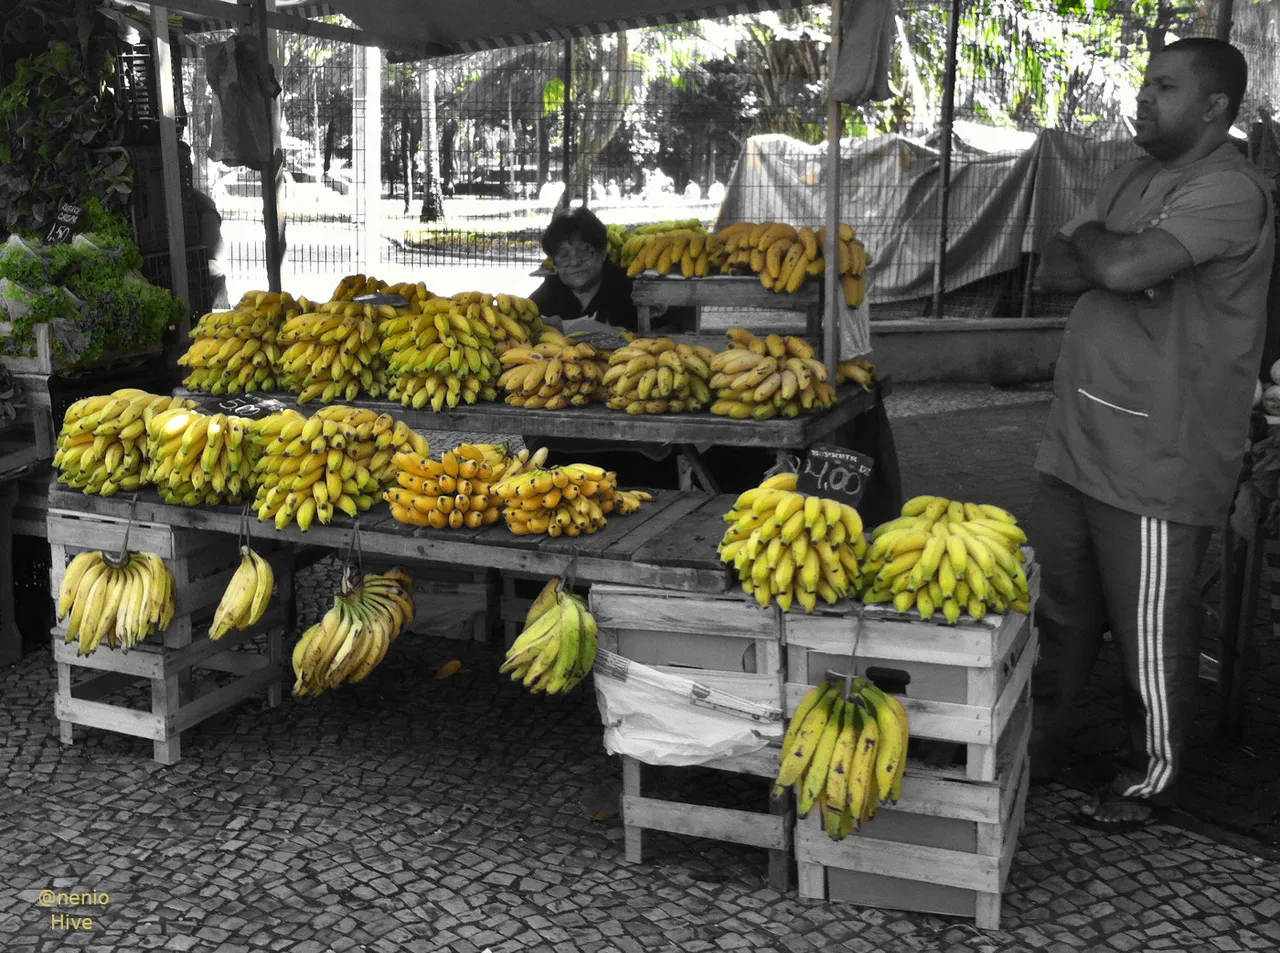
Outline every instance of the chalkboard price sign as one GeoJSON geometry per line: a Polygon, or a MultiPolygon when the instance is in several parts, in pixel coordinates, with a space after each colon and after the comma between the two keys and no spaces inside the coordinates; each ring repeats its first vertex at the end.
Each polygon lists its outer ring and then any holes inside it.
{"type": "Polygon", "coordinates": [[[200,400],[200,411],[210,414],[223,414],[255,420],[263,418],[289,409],[286,404],[269,397],[253,394],[222,396],[215,396],[200,400]]]}
{"type": "Polygon", "coordinates": [[[864,494],[875,462],[872,458],[852,450],[827,445],[815,444],[809,450],[800,468],[796,487],[800,493],[834,499],[855,507],[864,494]]]}
{"type": "Polygon", "coordinates": [[[352,299],[355,303],[374,306],[389,305],[394,308],[406,308],[409,303],[402,295],[380,292],[356,296],[352,299]]]}
{"type": "Polygon", "coordinates": [[[74,238],[83,214],[83,207],[61,201],[58,207],[54,220],[45,237],[44,243],[48,245],[68,243],[74,238]]]}

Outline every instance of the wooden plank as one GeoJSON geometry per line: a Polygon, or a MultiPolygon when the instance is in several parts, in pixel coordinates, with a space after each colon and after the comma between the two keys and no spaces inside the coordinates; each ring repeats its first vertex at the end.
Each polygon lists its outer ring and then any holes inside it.
{"type": "MultiPolygon", "coordinates": [[[[979,625],[950,626],[899,617],[885,619],[868,616],[864,621],[859,643],[859,654],[866,657],[986,669],[994,664],[996,629],[979,625]]],[[[833,655],[848,655],[852,647],[856,609],[849,607],[837,613],[829,610],[810,615],[790,613],[785,617],[787,645],[833,655]]]]}
{"type": "Polygon", "coordinates": [[[265,661],[262,666],[252,674],[234,681],[225,686],[182,707],[168,717],[168,725],[171,732],[177,733],[199,724],[211,716],[243,701],[258,693],[280,677],[281,669],[265,661]]]}
{"type": "Polygon", "coordinates": [[[683,493],[671,505],[628,535],[625,540],[626,550],[620,546],[607,554],[621,558],[626,558],[641,562],[654,563],[654,560],[641,555],[652,542],[668,533],[679,533],[679,529],[691,515],[707,504],[709,499],[706,495],[695,493],[683,493]]]}
{"type": "MultiPolygon", "coordinates": [[[[679,443],[801,449],[874,406],[877,395],[849,385],[840,389],[837,405],[820,413],[793,418],[775,418],[767,421],[737,420],[704,412],[669,415],[630,415],[598,405],[553,411],[512,407],[503,403],[485,402],[435,412],[404,407],[398,403],[380,400],[358,399],[347,404],[397,416],[416,430],[437,430],[504,435],[517,434],[620,442],[679,443]]],[[[297,406],[295,395],[274,392],[267,395],[309,416],[316,409],[310,405],[297,406]]],[[[174,394],[191,397],[196,396],[179,387],[174,394]]]]}
{"type": "Polygon", "coordinates": [[[777,638],[777,606],[762,610],[754,600],[749,601],[734,594],[718,597],[700,597],[622,586],[597,585],[593,587],[590,596],[592,612],[599,627],[620,630],[638,629],[655,633],[674,633],[751,640],[777,638]]]}
{"type": "MultiPolygon", "coordinates": [[[[896,696],[907,710],[913,737],[917,737],[968,744],[995,744],[993,710],[955,703],[931,701],[907,696],[896,696]]],[[[793,713],[811,686],[798,683],[787,683],[787,709],[793,713]]]]}
{"type": "Polygon", "coordinates": [[[681,276],[645,274],[634,278],[632,288],[632,299],[638,305],[736,307],[766,310],[787,310],[806,311],[820,300],[820,282],[806,281],[797,291],[781,295],[765,289],[757,277],[724,275],[708,276],[690,280],[681,276]]]}
{"type": "Polygon", "coordinates": [[[164,736],[164,723],[155,714],[98,702],[59,695],[55,699],[55,718],[61,721],[158,741],[164,736]]]}
{"type": "Polygon", "coordinates": [[[94,701],[120,688],[129,687],[137,683],[137,677],[132,675],[118,672],[105,672],[72,685],[72,697],[77,699],[94,701]]]}
{"type": "Polygon", "coordinates": [[[998,824],[1001,819],[1001,790],[998,784],[979,784],[956,780],[914,776],[910,766],[904,779],[901,797],[896,805],[884,805],[881,810],[977,822],[981,824],[998,824]]]}
{"type": "Polygon", "coordinates": [[[722,518],[731,508],[737,495],[721,495],[707,498],[701,507],[687,516],[671,531],[656,537],[636,551],[636,559],[671,566],[722,566],[717,549],[727,527],[722,518]]]}
{"type": "Polygon", "coordinates": [[[55,663],[61,663],[81,668],[107,672],[116,672],[135,678],[163,678],[164,660],[160,653],[149,646],[143,645],[128,653],[116,648],[112,648],[104,643],[87,656],[78,656],[76,643],[67,644],[62,636],[53,636],[52,649],[55,663]]]}
{"type": "MultiPolygon", "coordinates": [[[[800,825],[794,833],[797,859],[830,867],[984,892],[1001,891],[1000,858],[952,850],[877,839],[872,836],[859,837],[852,841],[833,842],[822,830],[800,825]]],[[[873,824],[867,830],[873,832],[873,824]]]]}
{"type": "Polygon", "coordinates": [[[232,630],[216,641],[209,638],[206,633],[186,646],[165,655],[163,661],[163,675],[171,675],[196,667],[209,667],[202,664],[207,660],[255,638],[262,633],[282,624],[285,606],[278,604],[268,610],[257,624],[244,630],[232,630]]]}
{"type": "MultiPolygon", "coordinates": [[[[627,798],[641,799],[642,791],[642,763],[631,757],[623,755],[623,787],[624,803],[627,798]]],[[[624,855],[628,863],[641,863],[643,854],[642,835],[642,828],[628,822],[627,815],[624,809],[623,813],[624,833],[624,855]]]]}
{"type": "Polygon", "coordinates": [[[629,827],[635,827],[783,851],[788,846],[784,818],[768,814],[673,802],[623,795],[623,822],[629,827]]]}

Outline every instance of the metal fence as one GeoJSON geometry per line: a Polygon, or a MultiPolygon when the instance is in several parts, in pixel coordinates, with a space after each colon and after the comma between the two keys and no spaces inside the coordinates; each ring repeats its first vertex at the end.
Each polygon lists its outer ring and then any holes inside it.
{"type": "MultiPolygon", "coordinates": [[[[740,218],[820,219],[827,37],[826,7],[819,5],[795,11],[490,52],[413,64],[381,64],[377,116],[368,114],[363,49],[295,34],[280,39],[285,188],[280,204],[286,227],[285,287],[322,298],[340,275],[360,270],[390,280],[421,279],[442,290],[498,282],[518,293],[543,255],[537,241],[566,182],[606,221],[630,224],[694,217],[711,226],[726,212],[740,218]],[[366,207],[367,184],[375,174],[381,182],[377,207],[366,207]],[[377,136],[381,143],[377,168],[371,168],[363,145],[377,136]],[[768,172],[787,158],[790,174],[768,172]]],[[[1023,227],[1018,221],[964,219],[988,200],[990,178],[958,170],[1017,162],[1045,127],[1086,136],[1114,135],[1134,96],[1152,38],[1162,36],[1166,26],[1037,0],[966,0],[961,28],[955,116],[974,123],[958,136],[952,229],[980,226],[992,234],[1023,227]]],[[[898,174],[909,151],[927,165],[936,137],[947,7],[911,0],[900,7],[893,74],[894,100],[845,112],[845,134],[855,138],[881,137],[845,216],[867,233],[869,246],[892,242],[904,214],[917,243],[901,252],[902,268],[919,267],[939,226],[933,200],[920,200],[921,179],[898,174]]],[[[199,48],[183,59],[196,185],[211,194],[224,217],[225,263],[231,295],[266,282],[259,173],[208,163],[210,95],[199,48]]],[[[1026,297],[1027,249],[976,252],[980,280],[948,285],[948,314],[1052,313],[1064,303],[1026,297]]],[[[1254,70],[1245,116],[1273,107],[1278,97],[1276,5],[1237,5],[1237,39],[1254,70]]],[[[1108,170],[1098,162],[1078,171],[1060,202],[1063,216],[1108,170]]],[[[914,295],[877,309],[879,315],[924,313],[926,295],[914,295]]],[[[1212,32],[1211,21],[1169,24],[1178,36],[1212,32]]],[[[881,282],[912,287],[889,274],[881,282]]]]}

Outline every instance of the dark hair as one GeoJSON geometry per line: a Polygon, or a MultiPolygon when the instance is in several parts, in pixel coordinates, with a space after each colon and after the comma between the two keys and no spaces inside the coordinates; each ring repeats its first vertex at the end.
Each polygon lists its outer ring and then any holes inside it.
{"type": "Polygon", "coordinates": [[[1248,70],[1246,59],[1241,51],[1226,41],[1207,37],[1193,37],[1176,41],[1159,52],[1168,53],[1187,53],[1193,57],[1193,67],[1207,92],[1214,94],[1225,94],[1228,100],[1226,119],[1234,123],[1247,86],[1248,70]]]}
{"type": "Polygon", "coordinates": [[[587,208],[579,206],[566,211],[556,212],[542,236],[541,245],[545,253],[549,256],[564,243],[578,237],[596,249],[605,249],[608,243],[608,232],[606,226],[587,208]]]}

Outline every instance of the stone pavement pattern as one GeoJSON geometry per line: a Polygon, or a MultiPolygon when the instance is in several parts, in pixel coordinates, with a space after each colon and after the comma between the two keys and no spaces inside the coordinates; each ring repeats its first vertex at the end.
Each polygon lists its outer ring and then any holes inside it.
{"type": "MultiPolygon", "coordinates": [[[[625,865],[619,819],[593,820],[602,791],[613,790],[621,772],[600,746],[599,714],[589,690],[561,699],[536,698],[497,674],[498,646],[406,635],[365,683],[316,699],[290,699],[275,711],[255,700],[183,736],[183,762],[169,769],[151,762],[149,742],[80,729],[73,748],[58,744],[51,703],[55,681],[47,650],[39,647],[0,676],[0,950],[10,952],[188,950],[212,953],[571,951],[618,953],[738,950],[987,953],[1021,951],[1274,950],[1280,948],[1280,854],[1261,846],[1232,846],[1172,819],[1137,835],[1106,836],[1070,822],[1097,771],[1089,746],[1105,752],[1107,693],[1100,688],[1082,713],[1079,749],[1068,784],[1034,785],[1004,901],[1003,930],[985,934],[960,920],[807,901],[768,888],[763,851],[693,839],[647,834],[645,865],[625,865]],[[39,905],[41,890],[106,892],[106,906],[52,909],[39,905]],[[53,929],[54,913],[94,917],[91,931],[53,929]],[[455,656],[471,671],[440,682],[431,673],[455,656]]],[[[903,394],[894,426],[908,490],[991,500],[1022,513],[1030,502],[1026,479],[1046,404],[1042,401],[964,410],[903,394]]],[[[1212,739],[1212,693],[1204,694],[1190,785],[1210,817],[1242,809],[1247,795],[1275,812],[1245,785],[1221,781],[1249,769],[1250,759],[1212,739]]],[[[659,784],[723,806],[764,805],[767,783],[713,772],[666,771],[659,784]]],[[[1267,682],[1268,699],[1250,697],[1245,746],[1257,755],[1259,785],[1277,771],[1276,694],[1267,682]]],[[[301,623],[313,620],[331,599],[333,565],[321,563],[298,580],[301,623]]]]}

